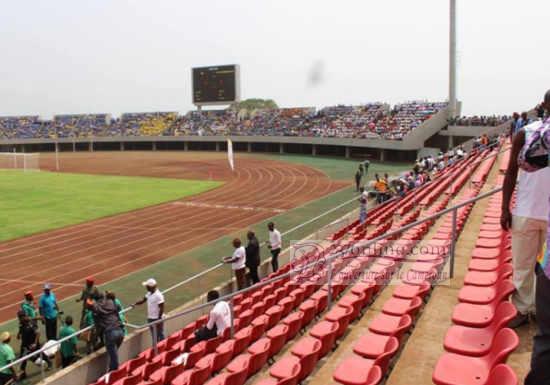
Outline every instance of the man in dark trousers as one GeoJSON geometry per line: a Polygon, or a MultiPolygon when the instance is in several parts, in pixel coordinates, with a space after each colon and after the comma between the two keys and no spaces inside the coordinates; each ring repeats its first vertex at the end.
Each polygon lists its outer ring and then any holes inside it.
{"type": "MultiPolygon", "coordinates": [[[[21,340],[20,358],[26,355],[34,352],[40,349],[40,343],[39,339],[40,335],[38,328],[25,313],[24,311],[19,311],[18,316],[20,323],[19,330],[17,338],[21,340]]],[[[41,359],[40,365],[46,363],[49,370],[53,365],[47,356],[43,354],[39,354],[29,359],[36,363],[41,359]]],[[[22,372],[19,379],[21,380],[27,377],[26,373],[27,359],[21,363],[20,368],[22,372]]]]}
{"type": "Polygon", "coordinates": [[[109,358],[109,369],[110,371],[118,369],[119,364],[118,355],[118,349],[122,343],[124,335],[118,312],[118,308],[112,299],[107,298],[104,296],[96,302],[90,298],[85,302],[94,315],[95,324],[98,333],[102,333],[104,337],[104,342],[109,358]]]}
{"type": "Polygon", "coordinates": [[[360,191],[359,190],[361,186],[362,173],[360,169],[358,169],[355,174],[355,177],[356,191],[360,191]]]}
{"type": "Polygon", "coordinates": [[[57,340],[57,319],[59,312],[59,308],[54,294],[51,289],[52,289],[51,284],[47,283],[44,286],[44,292],[40,298],[39,303],[39,308],[40,314],[44,320],[46,332],[46,340],[57,340]]]}
{"type": "Polygon", "coordinates": [[[268,247],[270,250],[272,255],[272,259],[271,263],[273,272],[276,272],[278,269],[278,257],[281,251],[282,243],[282,237],[280,232],[275,228],[275,224],[272,222],[268,223],[269,236],[269,240],[268,247]]]}
{"type": "Polygon", "coordinates": [[[252,284],[259,283],[258,268],[260,262],[260,249],[259,242],[253,231],[248,231],[247,235],[248,243],[245,249],[246,251],[246,261],[245,263],[250,273],[250,277],[252,284]]]}

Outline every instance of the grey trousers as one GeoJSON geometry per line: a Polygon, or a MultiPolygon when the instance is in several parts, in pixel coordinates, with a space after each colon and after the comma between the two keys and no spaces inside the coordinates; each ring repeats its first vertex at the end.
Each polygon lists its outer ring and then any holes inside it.
{"type": "Polygon", "coordinates": [[[538,329],[537,333],[534,338],[533,350],[531,360],[531,369],[525,380],[525,385],[546,385],[550,384],[550,281],[537,263],[536,274],[536,296],[535,301],[537,325],[538,329]]]}

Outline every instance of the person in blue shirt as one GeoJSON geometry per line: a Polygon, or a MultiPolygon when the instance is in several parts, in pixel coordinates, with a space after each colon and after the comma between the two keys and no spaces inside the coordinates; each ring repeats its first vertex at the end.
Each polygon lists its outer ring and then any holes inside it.
{"type": "Polygon", "coordinates": [[[46,334],[46,340],[57,340],[57,319],[59,312],[59,310],[55,295],[51,290],[51,286],[48,282],[44,286],[44,292],[41,296],[39,302],[39,308],[40,314],[43,318],[45,324],[46,334]]]}

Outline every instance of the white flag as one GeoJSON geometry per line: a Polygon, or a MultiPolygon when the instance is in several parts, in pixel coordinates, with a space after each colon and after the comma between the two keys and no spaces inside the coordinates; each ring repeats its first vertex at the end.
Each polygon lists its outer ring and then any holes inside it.
{"type": "Polygon", "coordinates": [[[227,152],[229,164],[232,171],[234,171],[234,158],[233,147],[231,139],[227,139],[227,152]]]}

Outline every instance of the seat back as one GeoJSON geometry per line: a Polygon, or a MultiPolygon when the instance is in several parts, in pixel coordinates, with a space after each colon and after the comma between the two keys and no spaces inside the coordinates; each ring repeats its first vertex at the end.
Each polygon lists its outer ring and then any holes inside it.
{"type": "Polygon", "coordinates": [[[180,364],[176,364],[171,366],[167,368],[163,376],[162,381],[163,384],[169,384],[179,375],[184,371],[184,366],[180,364]]]}
{"type": "Polygon", "coordinates": [[[120,369],[109,372],[105,378],[106,378],[106,384],[108,385],[113,384],[127,376],[127,372],[128,373],[126,368],[120,368],[120,369]]]}
{"type": "Polygon", "coordinates": [[[147,361],[145,356],[139,356],[129,361],[127,365],[127,370],[129,374],[139,367],[145,364],[146,362],[147,361]]]}
{"type": "Polygon", "coordinates": [[[224,380],[223,385],[244,385],[248,377],[248,367],[245,367],[241,368],[237,371],[232,372],[227,375],[224,380]]]}
{"type": "Polygon", "coordinates": [[[516,374],[508,365],[504,364],[499,364],[493,368],[489,375],[486,385],[518,385],[518,379],[516,374]]]}
{"type": "Polygon", "coordinates": [[[180,350],[176,348],[165,352],[164,355],[163,359],[161,361],[163,366],[167,366],[171,365],[171,362],[180,355],[180,350]]]}
{"type": "Polygon", "coordinates": [[[143,371],[143,378],[144,380],[148,380],[151,374],[156,371],[162,367],[162,362],[160,361],[157,361],[153,362],[147,363],[143,371]]]}
{"type": "Polygon", "coordinates": [[[508,299],[513,292],[515,291],[515,287],[513,283],[508,279],[501,279],[498,283],[496,289],[497,293],[496,297],[500,299],[500,301],[502,301],[508,299]]]}
{"type": "Polygon", "coordinates": [[[513,272],[513,267],[511,263],[505,263],[501,265],[498,270],[498,275],[499,279],[506,279],[512,276],[513,272]]]}
{"type": "Polygon", "coordinates": [[[205,351],[206,350],[202,349],[201,350],[190,352],[187,358],[186,365],[185,363],[185,368],[193,368],[198,361],[205,355],[205,351]]]}
{"type": "Polygon", "coordinates": [[[122,380],[121,385],[139,385],[142,380],[142,375],[140,374],[136,374],[138,375],[131,375],[127,377],[122,380]]]}
{"type": "Polygon", "coordinates": [[[367,379],[367,383],[363,385],[375,385],[379,384],[382,379],[383,375],[382,369],[378,366],[377,365],[373,365],[369,372],[367,379]]]}
{"type": "Polygon", "coordinates": [[[395,337],[391,337],[386,344],[384,351],[380,356],[375,359],[374,365],[378,366],[381,370],[383,374],[387,371],[390,361],[397,351],[399,347],[399,340],[395,337]]]}
{"type": "Polygon", "coordinates": [[[490,352],[484,358],[487,362],[490,368],[494,368],[497,364],[504,363],[509,355],[519,344],[519,339],[516,333],[512,329],[508,328],[503,328],[497,332],[492,345],[490,352]]]}

